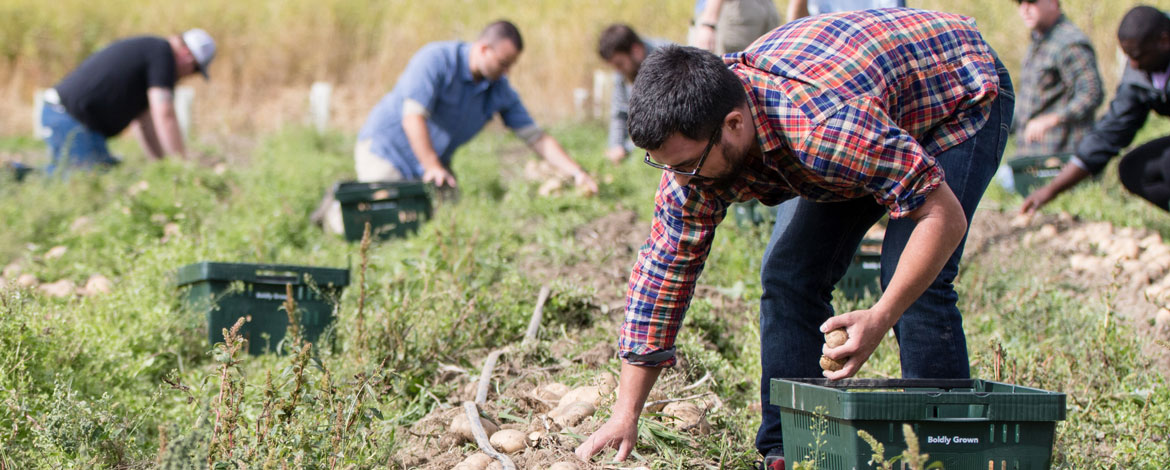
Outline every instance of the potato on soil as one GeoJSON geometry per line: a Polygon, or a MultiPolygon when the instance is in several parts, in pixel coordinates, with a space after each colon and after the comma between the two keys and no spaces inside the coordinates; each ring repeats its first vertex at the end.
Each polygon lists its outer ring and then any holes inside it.
{"type": "Polygon", "coordinates": [[[558,404],[558,408],[579,401],[587,402],[595,406],[599,403],[602,393],[601,389],[597,386],[583,386],[571,390],[563,396],[561,398],[558,404]]]}
{"type": "Polygon", "coordinates": [[[20,275],[15,281],[18,286],[26,288],[31,288],[35,287],[39,284],[39,280],[34,275],[27,273],[20,275]]]}
{"type": "Polygon", "coordinates": [[[498,431],[491,435],[489,441],[493,447],[498,451],[511,454],[523,449],[527,446],[526,441],[526,436],[522,431],[510,429],[507,429],[498,431]]]}
{"type": "Polygon", "coordinates": [[[607,372],[602,372],[595,380],[600,390],[602,395],[606,395],[618,387],[618,381],[614,374],[607,372]]]}
{"type": "Polygon", "coordinates": [[[43,284],[37,288],[44,294],[53,297],[68,297],[74,295],[76,291],[76,284],[72,281],[67,279],[63,279],[53,283],[43,284]]]}
{"type": "MultiPolygon", "coordinates": [[[[450,432],[453,436],[457,437],[460,442],[474,441],[475,437],[472,431],[471,424],[465,413],[458,413],[452,420],[450,426],[450,432]]],[[[494,423],[484,418],[480,417],[480,422],[484,430],[486,435],[490,436],[497,432],[498,426],[494,423]]]]}
{"type": "Polygon", "coordinates": [[[493,458],[482,452],[478,452],[469,456],[455,466],[452,470],[485,470],[494,460],[493,458]]]}
{"type": "Polygon", "coordinates": [[[571,462],[565,461],[555,463],[549,467],[549,470],[579,470],[576,464],[571,462]]]}
{"type": "Polygon", "coordinates": [[[647,398],[647,403],[650,405],[645,407],[645,411],[652,412],[661,412],[665,405],[665,403],[654,403],[667,399],[667,396],[662,392],[653,388],[647,398]]]}
{"type": "Polygon", "coordinates": [[[1170,310],[1163,308],[1158,311],[1155,317],[1155,326],[1158,331],[1165,332],[1170,330],[1170,310]]]}
{"type": "Polygon", "coordinates": [[[704,433],[709,432],[710,427],[705,418],[705,411],[693,402],[683,402],[674,402],[667,405],[663,411],[663,415],[667,416],[670,419],[669,424],[679,430],[694,430],[704,433]]]}
{"type": "Polygon", "coordinates": [[[585,419],[593,415],[596,411],[596,407],[591,403],[582,401],[578,401],[556,409],[549,413],[549,417],[557,424],[563,427],[575,426],[585,419]]]}
{"type": "Polygon", "coordinates": [[[558,402],[566,394],[570,391],[569,386],[556,382],[555,382],[542,385],[533,391],[533,396],[541,401],[554,402],[558,402]]]}

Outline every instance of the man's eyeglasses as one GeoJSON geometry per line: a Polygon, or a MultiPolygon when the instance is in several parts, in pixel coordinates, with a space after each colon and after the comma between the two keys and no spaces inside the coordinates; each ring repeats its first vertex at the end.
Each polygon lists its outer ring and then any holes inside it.
{"type": "Polygon", "coordinates": [[[714,145],[721,138],[721,125],[715,129],[703,152],[697,161],[694,168],[690,170],[681,170],[653,161],[648,151],[645,153],[644,162],[648,165],[655,168],[665,170],[682,176],[701,177],[698,173],[714,145]]]}

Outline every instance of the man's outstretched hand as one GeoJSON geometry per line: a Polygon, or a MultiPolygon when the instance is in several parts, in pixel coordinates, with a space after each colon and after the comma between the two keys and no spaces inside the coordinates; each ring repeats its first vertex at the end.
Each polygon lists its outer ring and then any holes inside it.
{"type": "Polygon", "coordinates": [[[583,461],[587,461],[600,452],[608,448],[614,448],[618,450],[615,461],[624,461],[634,449],[637,437],[637,417],[630,419],[615,415],[608,420],[605,424],[586,439],[575,451],[576,456],[583,461]]]}

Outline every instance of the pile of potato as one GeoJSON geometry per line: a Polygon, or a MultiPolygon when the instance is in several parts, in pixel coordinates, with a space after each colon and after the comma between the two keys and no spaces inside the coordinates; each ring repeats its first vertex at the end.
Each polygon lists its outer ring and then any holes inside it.
{"type": "MultiPolygon", "coordinates": [[[[528,449],[548,448],[573,444],[575,440],[562,441],[557,434],[564,429],[580,434],[590,434],[588,429],[574,429],[593,416],[602,404],[612,403],[615,398],[618,383],[613,374],[604,371],[588,384],[574,388],[557,382],[545,383],[531,390],[524,399],[548,411],[535,416],[524,429],[503,429],[491,420],[481,417],[481,423],[493,448],[498,452],[509,454],[519,454],[528,449]]],[[[710,432],[710,426],[706,419],[707,410],[705,402],[676,401],[647,407],[646,412],[658,413],[663,421],[677,430],[705,433],[710,432]]],[[[465,413],[460,413],[451,419],[449,427],[449,437],[457,443],[472,442],[476,441],[465,413]]],[[[500,464],[493,458],[482,452],[476,452],[466,457],[453,468],[460,470],[487,470],[500,468],[500,464]]],[[[577,462],[566,459],[547,467],[554,470],[574,470],[580,468],[577,462]]],[[[664,398],[661,392],[655,391],[650,396],[651,402],[664,398]]]]}

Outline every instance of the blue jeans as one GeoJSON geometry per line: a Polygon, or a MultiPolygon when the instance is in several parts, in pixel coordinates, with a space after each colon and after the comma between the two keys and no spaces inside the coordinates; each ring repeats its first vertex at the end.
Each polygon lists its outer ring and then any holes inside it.
{"type": "MultiPolygon", "coordinates": [[[[761,454],[782,446],[780,407],[769,404],[770,379],[822,377],[819,359],[824,341],[818,327],[835,313],[830,303],[833,286],[841,279],[866,231],[886,213],[886,209],[870,197],[839,202],[816,203],[801,199],[788,200],[778,208],[776,224],[764,256],[761,273],[762,291],[760,321],[762,376],[761,381],[762,421],[755,443],[761,454]]],[[[952,284],[957,273],[966,235],[928,289],[902,316],[893,329],[900,346],[902,374],[905,378],[969,378],[969,366],[961,315],[957,306],[957,295],[952,284]]],[[[987,123],[971,138],[935,156],[945,173],[945,180],[963,207],[968,223],[1001,161],[1012,119],[1015,98],[1008,73],[999,61],[1000,93],[993,102],[987,123]]],[[[912,219],[891,219],[884,236],[881,258],[881,286],[886,288],[915,224],[912,219]]]]}
{"type": "Polygon", "coordinates": [[[91,130],[68,114],[62,106],[46,103],[42,111],[41,120],[42,125],[50,130],[50,135],[45,139],[50,151],[50,163],[45,172],[51,175],[60,168],[62,175],[72,168],[85,169],[115,166],[121,162],[111,155],[106,143],[106,137],[102,134],[91,130]]]}

